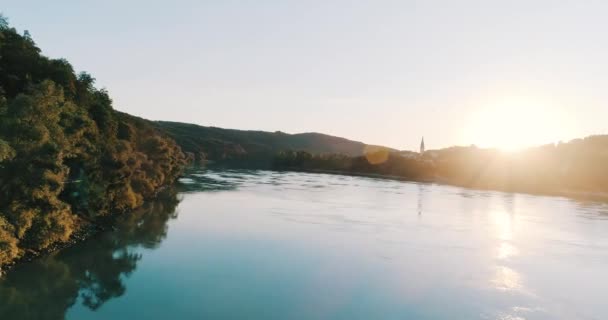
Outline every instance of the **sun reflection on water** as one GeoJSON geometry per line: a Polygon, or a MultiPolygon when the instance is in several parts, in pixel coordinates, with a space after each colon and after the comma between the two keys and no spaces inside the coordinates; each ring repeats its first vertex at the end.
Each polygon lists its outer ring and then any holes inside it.
{"type": "Polygon", "coordinates": [[[504,291],[521,290],[523,286],[522,287],[521,275],[514,270],[510,268],[503,266],[499,266],[496,271],[495,275],[492,281],[496,289],[502,290],[504,291]]]}
{"type": "Polygon", "coordinates": [[[497,251],[497,258],[501,260],[504,260],[514,256],[518,254],[519,253],[518,249],[514,246],[506,242],[502,242],[498,248],[497,251]]]}
{"type": "MultiPolygon", "coordinates": [[[[514,216],[512,212],[507,212],[503,210],[496,210],[491,213],[491,221],[494,227],[495,237],[499,240],[498,245],[496,248],[496,258],[500,260],[506,260],[519,254],[519,250],[513,245],[511,243],[514,239],[514,216]]],[[[496,266],[496,271],[491,281],[491,282],[496,289],[506,291],[519,290],[523,289],[521,275],[516,271],[503,265],[496,266]]]]}
{"type": "Polygon", "coordinates": [[[492,214],[492,219],[495,229],[497,238],[504,241],[508,241],[513,239],[513,232],[514,234],[513,225],[513,216],[507,212],[501,211],[494,211],[492,214]]]}

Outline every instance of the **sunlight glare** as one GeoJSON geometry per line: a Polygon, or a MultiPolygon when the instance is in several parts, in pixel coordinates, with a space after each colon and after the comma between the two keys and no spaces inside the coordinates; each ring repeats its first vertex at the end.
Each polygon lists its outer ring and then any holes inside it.
{"type": "Polygon", "coordinates": [[[481,147],[491,147],[500,149],[504,151],[517,151],[531,146],[555,142],[556,137],[564,136],[569,130],[565,126],[567,118],[556,108],[549,108],[540,103],[510,100],[479,109],[472,116],[471,122],[467,128],[467,140],[481,147]]]}

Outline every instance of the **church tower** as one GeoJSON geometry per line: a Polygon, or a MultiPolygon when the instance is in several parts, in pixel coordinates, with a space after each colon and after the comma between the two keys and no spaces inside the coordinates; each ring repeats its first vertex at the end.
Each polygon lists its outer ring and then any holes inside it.
{"type": "Polygon", "coordinates": [[[425,147],[424,138],[423,136],[421,141],[420,148],[420,155],[424,154],[425,150],[425,147]]]}

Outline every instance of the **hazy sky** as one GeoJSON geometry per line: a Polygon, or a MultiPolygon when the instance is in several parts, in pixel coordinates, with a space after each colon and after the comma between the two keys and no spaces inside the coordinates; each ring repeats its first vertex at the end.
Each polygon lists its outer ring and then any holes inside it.
{"type": "Polygon", "coordinates": [[[424,134],[428,149],[458,144],[501,145],[512,134],[522,143],[554,142],[608,131],[608,1],[563,0],[529,1],[454,0],[434,1],[174,1],[47,1],[3,0],[0,9],[18,30],[28,29],[46,56],[67,58],[77,70],[90,72],[101,86],[109,89],[116,109],[147,118],[170,120],[241,129],[279,130],[291,133],[315,131],[398,148],[415,149],[424,134]]]}

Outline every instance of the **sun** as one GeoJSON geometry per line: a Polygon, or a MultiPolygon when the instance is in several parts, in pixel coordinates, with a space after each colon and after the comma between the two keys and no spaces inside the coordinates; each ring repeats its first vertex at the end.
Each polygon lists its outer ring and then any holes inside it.
{"type": "Polygon", "coordinates": [[[517,151],[528,147],[557,141],[569,132],[568,119],[556,108],[552,108],[542,104],[522,101],[510,100],[477,109],[472,115],[470,122],[465,130],[467,134],[467,140],[479,146],[496,148],[506,151],[517,151]]]}

